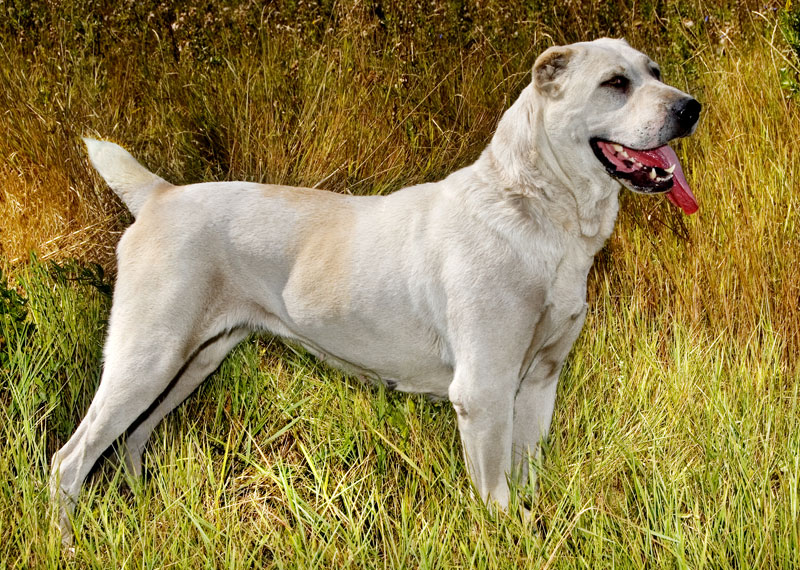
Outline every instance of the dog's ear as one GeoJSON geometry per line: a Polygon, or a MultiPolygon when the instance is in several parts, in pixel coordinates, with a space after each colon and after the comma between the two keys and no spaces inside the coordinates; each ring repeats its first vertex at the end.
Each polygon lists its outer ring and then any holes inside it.
{"type": "Polygon", "coordinates": [[[570,60],[574,52],[570,47],[557,46],[549,48],[538,57],[533,68],[533,81],[537,90],[543,94],[551,96],[557,95],[560,87],[560,79],[567,68],[570,60]]]}

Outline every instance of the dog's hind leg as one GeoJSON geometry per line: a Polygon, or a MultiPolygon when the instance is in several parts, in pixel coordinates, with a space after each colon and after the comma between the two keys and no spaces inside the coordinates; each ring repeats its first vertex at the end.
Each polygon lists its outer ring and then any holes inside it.
{"type": "Polygon", "coordinates": [[[182,369],[193,350],[187,346],[188,330],[178,330],[174,325],[144,326],[157,320],[147,317],[160,311],[119,310],[117,315],[113,309],[105,353],[105,364],[99,388],[81,424],[67,443],[53,456],[50,484],[52,498],[58,509],[58,523],[65,546],[71,542],[72,535],[69,517],[85,478],[101,454],[144,412],[148,409],[182,369]]]}
{"type": "Polygon", "coordinates": [[[250,331],[245,329],[235,329],[217,336],[206,342],[197,352],[159,401],[154,403],[151,410],[140,418],[140,423],[134,425],[128,434],[125,443],[126,450],[125,459],[129,471],[136,476],[141,476],[141,457],[143,449],[154,429],[163,418],[179,405],[218,367],[229,351],[248,335],[250,331]]]}

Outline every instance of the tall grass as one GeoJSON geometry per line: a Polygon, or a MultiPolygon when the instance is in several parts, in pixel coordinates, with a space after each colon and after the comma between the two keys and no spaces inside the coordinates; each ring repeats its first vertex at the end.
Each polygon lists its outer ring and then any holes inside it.
{"type": "Polygon", "coordinates": [[[0,25],[0,266],[0,404],[5,416],[0,433],[0,562],[8,567],[142,567],[628,568],[790,568],[800,566],[800,420],[797,358],[800,340],[798,105],[780,86],[785,61],[771,9],[757,15],[738,3],[570,3],[486,4],[280,3],[207,10],[191,2],[172,9],[153,1],[114,5],[77,1],[3,4],[0,25]],[[439,177],[477,157],[499,115],[528,80],[530,67],[540,48],[603,34],[622,35],[664,63],[667,80],[696,95],[705,107],[698,132],[677,148],[702,207],[698,216],[683,218],[662,200],[625,194],[618,228],[599,257],[590,281],[590,314],[561,379],[552,435],[548,441],[530,521],[489,513],[472,498],[450,406],[367,387],[268,337],[243,343],[204,386],[158,428],[145,454],[146,478],[128,479],[111,449],[92,475],[76,514],[76,557],[62,560],[59,539],[50,526],[46,481],[50,455],[74,430],[97,386],[116,238],[130,219],[88,167],[78,135],[93,134],[122,142],[151,167],[174,182],[243,179],[321,186],[339,192],[376,193],[439,177]]]}

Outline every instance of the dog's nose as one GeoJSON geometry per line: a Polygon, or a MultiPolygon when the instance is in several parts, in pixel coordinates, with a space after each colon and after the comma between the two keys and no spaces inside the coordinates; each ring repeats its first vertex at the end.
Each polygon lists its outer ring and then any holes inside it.
{"type": "Polygon", "coordinates": [[[675,111],[679,123],[682,128],[688,131],[693,127],[699,118],[699,116],[702,106],[697,100],[691,98],[685,100],[679,104],[675,111]]]}

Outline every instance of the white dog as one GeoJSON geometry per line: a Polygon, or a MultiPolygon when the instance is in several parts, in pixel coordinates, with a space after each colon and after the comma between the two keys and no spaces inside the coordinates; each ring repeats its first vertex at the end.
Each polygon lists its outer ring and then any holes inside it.
{"type": "Polygon", "coordinates": [[[668,141],[694,132],[701,105],[690,96],[661,82],[658,65],[622,40],[605,39],[548,49],[535,61],[531,83],[502,117],[492,140],[476,162],[438,182],[409,187],[387,196],[357,197],[310,189],[240,182],[215,182],[176,187],[148,171],[116,144],[89,139],[85,141],[93,165],[137,219],[118,244],[118,274],[99,389],[76,433],[53,457],[51,487],[65,544],[73,537],[69,518],[85,477],[104,450],[127,431],[127,462],[133,473],[140,473],[142,450],[154,427],[211,373],[233,347],[252,331],[265,331],[298,343],[325,361],[401,390],[449,398],[455,408],[468,471],[482,499],[505,509],[509,501],[508,475],[526,480],[528,460],[549,430],[561,367],[585,320],[587,275],[595,255],[611,233],[617,214],[620,183],[642,193],[663,193],[688,214],[698,208],[668,141]]]}

